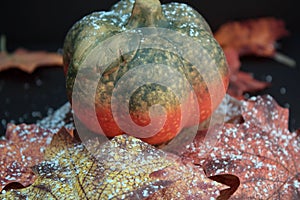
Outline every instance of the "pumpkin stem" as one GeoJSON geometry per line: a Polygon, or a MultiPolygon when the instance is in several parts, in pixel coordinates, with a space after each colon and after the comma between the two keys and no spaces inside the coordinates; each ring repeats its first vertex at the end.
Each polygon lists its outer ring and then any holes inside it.
{"type": "Polygon", "coordinates": [[[131,16],[127,24],[127,27],[131,28],[144,27],[154,27],[152,26],[159,27],[164,27],[168,24],[167,23],[163,14],[162,11],[161,5],[159,0],[136,0],[134,4],[134,5],[131,16]]]}
{"type": "Polygon", "coordinates": [[[0,52],[7,52],[6,45],[6,37],[3,33],[0,37],[0,52]]]}

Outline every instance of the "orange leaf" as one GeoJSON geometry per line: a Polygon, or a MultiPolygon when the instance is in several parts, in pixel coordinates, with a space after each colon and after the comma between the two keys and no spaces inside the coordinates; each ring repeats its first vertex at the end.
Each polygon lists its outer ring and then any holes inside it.
{"type": "Polygon", "coordinates": [[[252,55],[268,57],[272,57],[276,60],[280,61],[291,66],[294,66],[294,61],[291,59],[281,54],[276,52],[276,40],[288,35],[289,34],[285,27],[285,21],[271,17],[263,17],[261,18],[244,20],[242,21],[234,21],[223,24],[213,35],[222,47],[226,57],[230,71],[230,82],[228,90],[228,94],[242,100],[244,92],[255,92],[264,89],[270,85],[269,83],[254,79],[251,74],[240,71],[241,62],[240,61],[240,56],[247,55],[252,55]],[[278,59],[279,56],[283,59],[278,59]]]}
{"type": "Polygon", "coordinates": [[[170,181],[155,179],[148,176],[153,172],[162,169],[172,164],[172,160],[166,159],[165,153],[137,139],[124,135],[116,137],[100,145],[97,139],[87,142],[86,145],[82,144],[79,137],[75,131],[73,138],[66,129],[62,128],[58,133],[54,135],[50,145],[46,148],[44,161],[40,163],[32,168],[37,178],[31,186],[17,190],[8,190],[0,194],[0,199],[92,199],[142,199],[147,197],[158,190],[169,184],[170,181]]]}
{"type": "Polygon", "coordinates": [[[257,80],[249,73],[241,71],[231,75],[230,78],[230,82],[229,87],[227,91],[228,94],[234,97],[239,99],[243,99],[244,98],[243,95],[245,92],[254,92],[265,89],[266,88],[270,86],[270,83],[257,80]]]}
{"type": "Polygon", "coordinates": [[[62,66],[63,64],[62,56],[60,54],[56,53],[51,53],[44,51],[30,51],[23,49],[17,49],[14,53],[10,54],[9,54],[5,52],[0,52],[0,71],[3,71],[12,68],[17,68],[28,73],[32,73],[37,67],[50,66],[62,66]]]}
{"type": "Polygon", "coordinates": [[[263,17],[256,19],[250,19],[242,21],[235,21],[226,23],[219,28],[214,34],[215,37],[222,47],[230,47],[236,50],[239,55],[254,54],[254,55],[271,57],[275,52],[275,42],[280,38],[288,35],[288,31],[285,28],[285,24],[283,20],[278,19],[271,17],[263,17]]]}
{"type": "Polygon", "coordinates": [[[0,175],[1,173],[0,182],[0,191],[8,184],[17,182],[23,185],[23,186],[27,186],[33,183],[35,179],[35,176],[30,168],[38,163],[43,160],[43,156],[45,148],[51,141],[52,136],[58,130],[43,129],[35,125],[28,125],[24,124],[18,125],[8,124],[5,138],[0,140],[0,175]]]}

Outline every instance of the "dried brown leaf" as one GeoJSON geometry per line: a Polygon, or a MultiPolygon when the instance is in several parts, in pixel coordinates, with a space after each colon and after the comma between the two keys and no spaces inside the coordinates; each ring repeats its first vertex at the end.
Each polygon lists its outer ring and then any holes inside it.
{"type": "Polygon", "coordinates": [[[161,180],[171,180],[172,182],[170,185],[158,191],[149,197],[148,200],[155,200],[176,199],[180,199],[184,200],[189,199],[203,199],[201,200],[210,199],[215,199],[220,196],[220,193],[225,187],[217,182],[213,181],[206,176],[202,168],[193,164],[189,161],[184,161],[180,159],[176,159],[176,160],[171,166],[159,171],[151,173],[151,177],[159,178],[161,180]]]}
{"type": "Polygon", "coordinates": [[[225,174],[232,174],[238,177],[240,181],[240,185],[231,198],[234,199],[300,199],[300,158],[299,154],[300,150],[300,139],[298,134],[289,132],[288,127],[288,110],[280,107],[271,96],[257,97],[243,103],[242,110],[242,114],[245,122],[240,124],[226,124],[220,134],[220,139],[218,143],[204,160],[203,166],[208,176],[213,176],[225,174]]]}
{"type": "Polygon", "coordinates": [[[231,74],[230,79],[230,83],[227,92],[230,95],[238,99],[244,99],[243,95],[247,92],[253,93],[254,92],[260,91],[270,86],[270,83],[262,81],[257,80],[249,73],[241,71],[234,73],[231,74]]]}
{"type": "Polygon", "coordinates": [[[13,199],[21,198],[36,199],[141,199],[147,197],[156,191],[168,185],[170,181],[160,180],[155,178],[151,178],[150,174],[155,171],[160,170],[172,164],[171,161],[166,159],[164,153],[137,139],[123,135],[116,137],[112,140],[105,143],[93,152],[98,154],[91,154],[79,140],[75,133],[73,138],[64,128],[59,133],[55,135],[45,154],[45,161],[37,165],[33,169],[38,178],[31,186],[20,190],[13,190],[7,191],[0,196],[0,198],[13,199]]]}
{"type": "Polygon", "coordinates": [[[50,142],[55,130],[47,129],[43,129],[35,125],[28,125],[24,124],[18,125],[8,124],[5,138],[2,140],[0,140],[0,175],[1,173],[0,182],[0,191],[8,185],[8,184],[16,182],[22,184],[23,186],[27,186],[33,183],[35,179],[35,177],[30,167],[34,166],[43,160],[44,149],[50,142]]]}
{"type": "MultiPolygon", "coordinates": [[[[222,47],[224,51],[230,71],[230,82],[228,90],[228,94],[237,98],[242,99],[245,92],[254,92],[262,90],[271,85],[269,83],[257,80],[249,73],[240,71],[241,64],[240,57],[246,55],[253,55],[267,57],[276,57],[276,47],[276,40],[288,35],[288,31],[286,30],[284,21],[283,20],[270,17],[262,17],[262,18],[234,21],[223,24],[214,34],[216,39],[222,47]]],[[[291,61],[285,61],[288,64],[293,65],[292,59],[291,61]]],[[[289,58],[285,59],[289,60],[289,58]]]]}
{"type": "Polygon", "coordinates": [[[16,51],[11,54],[10,54],[6,52],[0,52],[0,72],[11,68],[17,68],[23,71],[28,73],[32,73],[37,67],[52,66],[62,66],[63,64],[62,56],[60,54],[56,53],[49,52],[43,51],[30,51],[23,49],[17,49],[16,51]]]}
{"type": "Polygon", "coordinates": [[[244,72],[240,70],[241,64],[237,50],[234,49],[230,47],[224,47],[223,49],[227,60],[230,73],[230,81],[227,93],[232,96],[239,99],[243,99],[243,96],[245,92],[254,92],[262,90],[270,86],[270,83],[257,80],[253,77],[250,73],[244,72]]]}
{"type": "Polygon", "coordinates": [[[262,17],[262,18],[242,20],[243,21],[234,21],[223,24],[214,34],[215,38],[220,44],[224,48],[230,47],[238,52],[238,55],[246,55],[253,54],[258,56],[262,56],[269,57],[273,56],[276,50],[275,43],[280,38],[288,35],[288,31],[286,30],[284,20],[278,19],[271,17],[262,17]]]}

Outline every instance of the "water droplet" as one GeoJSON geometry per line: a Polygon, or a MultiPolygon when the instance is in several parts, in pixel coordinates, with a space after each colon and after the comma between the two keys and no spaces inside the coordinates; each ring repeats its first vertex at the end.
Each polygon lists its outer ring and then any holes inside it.
{"type": "Polygon", "coordinates": [[[284,106],[286,108],[290,108],[290,104],[289,103],[285,103],[284,106]]]}
{"type": "Polygon", "coordinates": [[[42,116],[41,112],[37,111],[34,111],[31,113],[32,117],[38,117],[38,118],[42,117],[42,116]]]}
{"type": "Polygon", "coordinates": [[[9,117],[10,115],[11,114],[7,111],[4,112],[5,117],[9,117]]]}
{"type": "Polygon", "coordinates": [[[250,94],[249,93],[245,93],[244,96],[245,99],[249,99],[250,98],[250,94]]]}
{"type": "Polygon", "coordinates": [[[6,127],[7,123],[8,122],[4,119],[2,119],[1,122],[2,126],[5,127],[6,127]]]}
{"type": "Polygon", "coordinates": [[[24,83],[24,89],[27,90],[30,88],[30,84],[28,83],[24,83]]]}
{"type": "Polygon", "coordinates": [[[8,98],[5,98],[5,102],[6,104],[10,104],[11,101],[10,98],[6,97],[8,98]]]}
{"type": "Polygon", "coordinates": [[[24,121],[25,120],[21,117],[19,117],[18,120],[19,123],[23,123],[24,121]]]}
{"type": "Polygon", "coordinates": [[[280,94],[285,95],[287,91],[286,92],[286,88],[282,87],[280,89],[280,94]]]}
{"type": "Polygon", "coordinates": [[[273,77],[271,75],[267,75],[265,79],[266,79],[266,81],[270,83],[271,82],[272,82],[273,77]]]}
{"type": "Polygon", "coordinates": [[[41,79],[36,79],[35,83],[37,86],[41,86],[43,83],[41,79]]]}

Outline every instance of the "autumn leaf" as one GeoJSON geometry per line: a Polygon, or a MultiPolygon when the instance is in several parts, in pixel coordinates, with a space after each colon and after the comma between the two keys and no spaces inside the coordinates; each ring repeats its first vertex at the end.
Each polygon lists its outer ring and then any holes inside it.
{"type": "Polygon", "coordinates": [[[276,51],[275,41],[289,34],[285,27],[285,24],[283,20],[270,17],[261,17],[263,18],[251,19],[236,21],[228,22],[222,25],[214,34],[214,36],[219,43],[223,48],[230,47],[237,51],[239,55],[251,55],[251,54],[259,56],[270,57],[274,55],[276,51]]]}
{"type": "Polygon", "coordinates": [[[242,20],[240,21],[233,21],[223,24],[214,34],[216,39],[222,47],[226,57],[230,71],[230,83],[227,93],[237,98],[242,99],[245,92],[256,92],[264,89],[270,85],[270,83],[257,80],[252,76],[252,74],[240,71],[241,64],[240,57],[247,55],[251,55],[274,58],[276,60],[291,67],[295,66],[295,61],[292,59],[276,51],[276,41],[289,34],[285,27],[285,24],[283,20],[270,17],[262,17],[262,18],[242,20]]]}
{"type": "Polygon", "coordinates": [[[130,199],[140,199],[148,196],[160,189],[169,184],[169,181],[154,179],[149,176],[152,172],[162,169],[172,164],[169,160],[165,159],[165,154],[161,151],[157,150],[135,138],[124,136],[119,136],[101,146],[99,149],[98,159],[91,154],[89,152],[79,140],[76,135],[72,138],[66,130],[62,129],[59,133],[55,135],[45,154],[45,161],[37,165],[33,169],[38,178],[31,186],[20,190],[13,190],[2,192],[1,199],[14,199],[18,198],[39,199],[130,199]]]}
{"type": "Polygon", "coordinates": [[[241,100],[245,98],[244,97],[243,95],[247,92],[254,93],[262,90],[265,89],[271,85],[271,83],[257,80],[254,78],[252,74],[246,72],[240,71],[235,71],[237,72],[232,71],[229,80],[230,78],[230,83],[227,92],[228,94],[236,98],[241,100]]]}
{"type": "Polygon", "coordinates": [[[270,83],[262,81],[256,80],[251,73],[244,72],[240,70],[241,64],[240,59],[239,61],[239,56],[236,50],[230,47],[223,47],[223,50],[227,60],[229,68],[230,76],[229,74],[230,83],[228,88],[227,93],[234,97],[239,99],[243,99],[243,96],[245,92],[256,92],[264,89],[269,86],[270,86],[270,83]]]}
{"type": "MultiPolygon", "coordinates": [[[[300,139],[298,134],[289,132],[288,127],[288,110],[280,107],[273,98],[267,95],[263,97],[254,97],[248,101],[243,101],[241,109],[244,122],[236,124],[226,123],[223,129],[220,133],[220,139],[214,148],[208,153],[207,157],[197,160],[203,167],[208,176],[221,176],[225,174],[231,174],[239,177],[240,185],[236,192],[232,195],[231,199],[300,199],[300,178],[299,174],[300,168],[300,159],[299,155],[300,147],[300,139]]],[[[193,158],[196,156],[196,149],[194,149],[193,158]]],[[[218,180],[222,182],[222,177],[218,180]]],[[[202,150],[198,149],[199,153],[202,150]]]]}
{"type": "Polygon", "coordinates": [[[57,53],[48,52],[44,51],[30,51],[23,49],[17,49],[17,50],[10,54],[5,52],[0,52],[0,71],[3,71],[12,68],[17,68],[23,71],[28,73],[32,73],[37,67],[50,66],[62,66],[62,56],[57,53]]]}
{"type": "MultiPolygon", "coordinates": [[[[299,172],[299,134],[289,132],[287,124],[288,116],[287,109],[282,108],[269,96],[262,97],[258,96],[247,101],[238,101],[226,95],[227,100],[222,103],[229,105],[229,113],[220,107],[217,111],[220,115],[226,114],[226,123],[223,129],[219,134],[219,141],[211,150],[199,149],[200,145],[195,145],[180,157],[166,153],[136,139],[125,135],[117,137],[103,144],[92,143],[87,150],[75,133],[73,138],[64,128],[55,135],[45,154],[45,161],[32,168],[38,179],[30,186],[20,190],[11,190],[3,191],[0,198],[7,199],[23,198],[70,199],[118,198],[133,199],[209,199],[213,198],[222,199],[278,199],[282,198],[293,199],[298,199],[300,191],[299,172]],[[203,150],[209,152],[204,157],[203,150]],[[197,150],[199,154],[197,159],[197,150]]],[[[205,131],[197,135],[194,143],[200,141],[205,131]]],[[[66,106],[66,111],[70,107],[66,106]]]]}
{"type": "Polygon", "coordinates": [[[63,64],[63,60],[61,55],[57,53],[48,52],[44,51],[29,51],[25,49],[21,48],[20,48],[16,50],[12,53],[8,53],[6,49],[6,37],[3,35],[1,35],[0,40],[0,72],[11,68],[17,68],[23,71],[28,73],[32,73],[37,67],[52,66],[62,66],[63,64]]]}
{"type": "Polygon", "coordinates": [[[35,179],[35,177],[30,167],[34,166],[43,160],[44,149],[50,142],[52,137],[57,130],[48,129],[44,129],[39,127],[35,125],[28,125],[24,124],[18,125],[8,124],[5,138],[0,141],[0,175],[1,173],[0,182],[0,192],[4,188],[11,183],[18,183],[24,186],[27,186],[33,183],[35,179]]]}
{"type": "Polygon", "coordinates": [[[172,180],[172,183],[168,186],[156,192],[146,200],[154,200],[177,199],[183,199],[181,200],[190,199],[203,199],[201,200],[209,199],[207,200],[220,198],[220,191],[227,189],[224,185],[214,181],[210,180],[205,174],[202,168],[193,164],[189,161],[184,161],[184,159],[176,159],[176,161],[170,166],[162,170],[157,171],[152,173],[151,176],[163,180],[172,180]]]}

